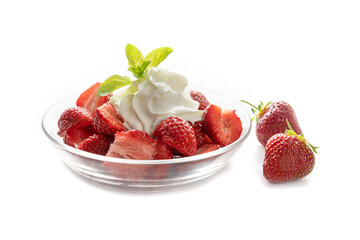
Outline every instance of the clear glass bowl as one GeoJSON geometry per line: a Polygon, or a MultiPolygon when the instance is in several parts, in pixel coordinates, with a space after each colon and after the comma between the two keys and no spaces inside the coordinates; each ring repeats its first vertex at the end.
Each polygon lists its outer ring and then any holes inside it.
{"type": "Polygon", "coordinates": [[[251,120],[249,115],[239,100],[235,100],[226,95],[202,88],[198,87],[190,86],[190,89],[194,89],[203,93],[211,103],[218,105],[225,109],[234,109],[242,122],[243,130],[239,139],[233,143],[227,146],[211,152],[194,156],[180,158],[161,160],[140,160],[113,158],[94,154],[79,150],[64,144],[62,138],[57,135],[58,128],[57,123],[60,116],[65,109],[75,106],[75,103],[80,93],[69,96],[59,101],[50,107],[44,115],[42,121],[42,127],[45,134],[58,151],[62,154],[64,163],[71,169],[78,174],[93,182],[108,188],[138,191],[159,191],[168,190],[186,187],[209,177],[221,170],[229,161],[244,142],[250,133],[251,127],[251,120]]]}

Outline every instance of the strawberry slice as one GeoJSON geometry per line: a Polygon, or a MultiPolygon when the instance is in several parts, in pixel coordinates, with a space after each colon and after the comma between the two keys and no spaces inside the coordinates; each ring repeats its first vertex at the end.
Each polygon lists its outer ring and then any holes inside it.
{"type": "Polygon", "coordinates": [[[209,105],[210,105],[209,101],[207,99],[204,94],[200,92],[195,90],[191,90],[190,93],[191,96],[193,100],[194,100],[200,103],[198,110],[203,110],[209,105]]]}
{"type": "MultiPolygon", "coordinates": [[[[171,153],[166,145],[165,146],[159,142],[156,143],[148,134],[139,130],[131,130],[127,131],[117,132],[115,135],[115,140],[113,144],[112,143],[106,156],[130,159],[143,160],[150,160],[163,157],[164,158],[170,158],[169,154],[171,153]],[[156,151],[160,149],[167,149],[162,153],[156,151]]],[[[149,165],[147,164],[127,164],[108,162],[103,162],[104,169],[117,177],[128,180],[157,181],[165,178],[170,170],[171,166],[170,164],[149,165]]]]}
{"type": "Polygon", "coordinates": [[[193,124],[193,128],[194,130],[197,143],[197,147],[198,146],[204,143],[205,137],[205,132],[203,130],[203,121],[198,121],[193,124]]]}
{"type": "Polygon", "coordinates": [[[164,143],[161,137],[157,137],[155,141],[156,145],[156,154],[154,158],[155,159],[172,159],[173,157],[173,152],[171,148],[171,147],[164,143]]]}
{"type": "Polygon", "coordinates": [[[195,133],[193,128],[190,123],[184,120],[177,117],[171,117],[166,119],[165,119],[158,124],[154,132],[154,136],[162,137],[162,139],[166,144],[180,152],[182,154],[187,156],[194,155],[197,149],[197,145],[195,133]]]}
{"type": "Polygon", "coordinates": [[[154,158],[156,154],[155,141],[145,132],[138,130],[131,130],[127,131],[120,131],[115,134],[115,138],[114,142],[110,146],[110,148],[106,156],[113,157],[129,159],[149,160],[154,158]]]}
{"type": "Polygon", "coordinates": [[[82,93],[78,98],[76,102],[76,106],[84,108],[87,109],[89,112],[93,114],[98,107],[109,101],[112,96],[112,94],[110,94],[106,96],[101,96],[97,97],[97,92],[101,84],[102,83],[98,82],[94,84],[89,88],[82,93]]]}
{"type": "Polygon", "coordinates": [[[86,139],[94,134],[94,132],[93,131],[89,129],[79,128],[73,128],[67,131],[66,132],[63,139],[64,143],[68,145],[76,148],[86,139]]]}
{"type": "Polygon", "coordinates": [[[113,137],[101,134],[93,134],[93,135],[87,138],[79,145],[78,149],[86,151],[92,153],[101,155],[105,155],[107,153],[111,143],[113,142],[113,137]]]}
{"type": "Polygon", "coordinates": [[[204,144],[200,146],[199,146],[196,152],[196,156],[197,155],[209,152],[216,150],[220,148],[220,146],[216,144],[204,144]]]}
{"type": "Polygon", "coordinates": [[[68,109],[63,112],[58,121],[58,125],[59,129],[57,133],[59,136],[63,137],[68,130],[74,128],[86,128],[91,126],[92,124],[92,117],[91,113],[87,110],[83,108],[78,107],[74,107],[68,109]]]}
{"type": "Polygon", "coordinates": [[[204,128],[205,132],[210,138],[214,143],[218,144],[222,147],[230,144],[237,140],[240,136],[242,132],[242,124],[240,118],[236,115],[235,110],[231,110],[223,109],[216,105],[211,104],[208,108],[205,109],[204,114],[204,128]]]}
{"type": "Polygon", "coordinates": [[[93,126],[95,131],[99,133],[110,135],[114,135],[117,131],[124,131],[128,129],[123,125],[123,121],[117,113],[117,112],[114,106],[110,103],[106,103],[96,109],[93,120],[93,126]]]}

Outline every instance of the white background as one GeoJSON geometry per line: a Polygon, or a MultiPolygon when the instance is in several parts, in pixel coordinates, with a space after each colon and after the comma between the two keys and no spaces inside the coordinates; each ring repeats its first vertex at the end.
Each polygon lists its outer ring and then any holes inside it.
{"type": "Polygon", "coordinates": [[[360,183],[359,130],[359,88],[356,84],[360,78],[360,1],[305,0],[299,1],[226,1],[42,1],[0,1],[0,43],[1,115],[0,122],[1,156],[0,179],[1,188],[0,209],[0,239],[327,239],[359,239],[360,206],[359,187],[360,183]],[[269,184],[262,176],[262,165],[264,150],[256,140],[254,131],[224,170],[201,184],[181,190],[161,193],[132,193],[101,188],[79,178],[68,169],[41,130],[41,117],[49,106],[65,95],[83,90],[96,81],[102,81],[113,74],[128,75],[124,48],[127,43],[132,43],[145,53],[160,46],[170,46],[175,50],[161,66],[185,75],[192,84],[205,86],[254,103],[281,100],[289,102],[296,111],[302,130],[310,142],[320,147],[314,171],[307,177],[299,181],[278,185],[269,184]]]}

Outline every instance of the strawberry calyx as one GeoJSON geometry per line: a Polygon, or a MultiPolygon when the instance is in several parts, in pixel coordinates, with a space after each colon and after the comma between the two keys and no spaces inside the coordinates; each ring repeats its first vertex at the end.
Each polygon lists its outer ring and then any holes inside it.
{"type": "Polygon", "coordinates": [[[309,142],[304,136],[304,134],[300,134],[300,135],[295,132],[291,126],[288,120],[286,118],[286,122],[289,129],[288,128],[285,132],[285,134],[290,136],[292,135],[297,137],[303,142],[307,145],[306,146],[310,147],[314,153],[318,154],[317,149],[320,147],[316,147],[309,143],[309,142]]]}
{"type": "Polygon", "coordinates": [[[265,111],[267,107],[273,103],[272,101],[271,101],[264,105],[264,104],[261,100],[260,103],[257,107],[254,105],[244,100],[239,100],[251,106],[252,107],[251,110],[253,112],[254,116],[251,120],[252,122],[254,118],[256,119],[256,123],[257,123],[259,118],[265,111]]]}

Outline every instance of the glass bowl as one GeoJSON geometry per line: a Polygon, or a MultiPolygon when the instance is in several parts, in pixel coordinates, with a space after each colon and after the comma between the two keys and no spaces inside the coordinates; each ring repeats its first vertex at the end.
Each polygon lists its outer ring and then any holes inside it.
{"type": "Polygon", "coordinates": [[[50,107],[44,115],[42,121],[42,127],[45,134],[50,141],[61,154],[66,165],[76,173],[97,184],[114,189],[130,190],[135,191],[158,191],[169,190],[186,187],[210,177],[222,169],[227,164],[249,135],[251,128],[251,120],[248,113],[239,100],[235,100],[224,94],[198,87],[192,86],[188,88],[197,90],[203,93],[207,98],[209,102],[220,106],[224,109],[230,109],[235,110],[242,122],[243,131],[239,139],[229,145],[214,151],[203,154],[188,157],[160,160],[139,160],[115,158],[98,155],[79,150],[64,144],[62,138],[57,135],[58,128],[57,123],[60,116],[65,109],[75,106],[76,100],[81,93],[71,95],[62,99],[50,107]]]}

